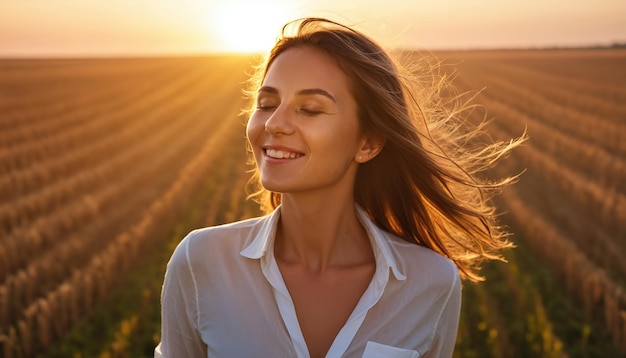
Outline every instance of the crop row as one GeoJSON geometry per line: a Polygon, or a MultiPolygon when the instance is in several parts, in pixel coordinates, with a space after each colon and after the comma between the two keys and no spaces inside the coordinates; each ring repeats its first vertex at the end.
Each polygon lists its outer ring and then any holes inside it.
{"type": "Polygon", "coordinates": [[[185,86],[193,82],[195,76],[189,74],[185,76],[181,76],[173,83],[167,83],[167,86],[160,86],[155,90],[151,89],[158,83],[142,84],[139,90],[130,92],[129,97],[119,96],[124,99],[120,103],[115,100],[105,101],[98,105],[81,107],[73,115],[83,118],[81,124],[65,131],[57,132],[48,137],[28,141],[4,150],[0,154],[0,174],[31,166],[35,163],[42,163],[57,155],[81,148],[81,145],[97,140],[103,133],[108,133],[118,130],[123,129],[128,121],[141,114],[140,110],[153,107],[169,98],[176,90],[181,91],[185,86]]]}
{"type": "MultiPolygon", "coordinates": [[[[191,204],[190,212],[182,222],[190,229],[248,218],[258,214],[258,210],[253,210],[256,205],[245,201],[245,194],[244,187],[249,175],[245,170],[244,140],[229,143],[230,149],[224,152],[212,165],[214,169],[207,177],[205,183],[193,194],[197,201],[191,204]]],[[[124,308],[129,306],[126,314],[117,318],[116,329],[114,333],[110,334],[107,341],[103,342],[100,336],[84,337],[85,342],[96,341],[100,343],[96,351],[87,352],[84,348],[75,348],[74,354],[81,354],[85,356],[90,353],[99,352],[98,357],[118,357],[148,355],[152,352],[146,350],[146,346],[153,349],[160,335],[160,321],[155,320],[155,312],[161,311],[157,300],[152,297],[160,292],[163,276],[150,276],[139,279],[142,285],[137,291],[142,291],[141,302],[136,302],[132,305],[124,304],[124,308]]],[[[171,249],[185,234],[184,228],[173,237],[167,246],[171,249]]],[[[172,252],[167,251],[167,258],[172,252]]]]}
{"type": "Polygon", "coordinates": [[[461,68],[470,63],[481,66],[480,73],[497,73],[509,78],[508,72],[501,72],[501,65],[521,69],[525,77],[530,73],[537,73],[537,81],[531,87],[541,91],[544,80],[549,85],[561,86],[570,90],[573,97],[584,97],[591,96],[619,103],[626,101],[626,90],[623,86],[623,63],[626,58],[624,51],[581,51],[566,53],[540,51],[534,54],[527,52],[512,52],[507,54],[500,52],[494,52],[489,55],[476,53],[465,57],[461,68]]]}
{"type": "Polygon", "coordinates": [[[0,110],[3,115],[0,119],[0,128],[3,134],[23,130],[35,129],[41,126],[48,126],[58,121],[63,122],[64,116],[74,110],[75,103],[82,103],[87,106],[98,105],[100,101],[114,101],[121,95],[155,79],[166,78],[173,79],[182,74],[181,67],[158,61],[146,61],[136,64],[142,67],[132,71],[135,66],[127,64],[116,71],[111,71],[115,66],[110,60],[101,65],[86,63],[82,65],[69,63],[57,69],[46,61],[42,63],[35,61],[23,68],[1,66],[7,60],[0,60],[0,82],[7,95],[0,97],[0,110]]]}
{"type": "MultiPolygon", "coordinates": [[[[119,110],[116,105],[109,108],[100,107],[100,111],[108,114],[104,116],[100,115],[96,119],[108,125],[100,129],[93,140],[83,144],[77,143],[81,150],[76,150],[65,141],[57,141],[55,145],[59,148],[60,154],[50,158],[42,157],[50,153],[42,153],[41,157],[37,158],[38,162],[29,162],[29,165],[21,169],[15,169],[0,177],[0,197],[4,198],[5,202],[19,196],[23,196],[45,186],[49,186],[62,179],[71,178],[73,174],[83,171],[116,155],[125,147],[141,139],[155,129],[160,127],[158,120],[164,120],[160,114],[163,101],[177,93],[172,91],[167,91],[157,96],[137,93],[134,97],[130,96],[119,110]],[[135,118],[142,118],[141,122],[135,118]]],[[[179,91],[189,86],[182,83],[179,91]]],[[[156,82],[149,85],[153,87],[160,82],[156,82]]]]}
{"type": "MultiPolygon", "coordinates": [[[[621,98],[609,99],[610,95],[606,93],[607,86],[588,81],[572,81],[571,77],[533,70],[524,67],[500,64],[495,66],[490,66],[489,72],[495,72],[502,78],[506,78],[514,82],[519,86],[536,89],[541,96],[547,100],[554,103],[568,104],[570,108],[605,119],[611,120],[620,124],[626,115],[626,91],[621,98]],[[596,88],[596,92],[591,91],[596,88]]],[[[476,68],[476,71],[485,72],[485,70],[476,68]]]]}
{"type": "Polygon", "coordinates": [[[521,124],[526,124],[534,147],[553,158],[557,159],[560,163],[574,171],[580,176],[586,177],[598,185],[626,195],[626,184],[622,181],[626,176],[626,159],[589,142],[581,141],[546,124],[539,118],[529,115],[491,95],[485,94],[485,105],[489,106],[491,113],[498,118],[507,118],[499,123],[502,127],[506,127],[509,134],[520,130],[521,124]]]}
{"type": "MultiPolygon", "coordinates": [[[[541,175],[543,185],[538,181],[534,187],[525,184],[524,177],[521,185],[527,188],[530,197],[542,192],[542,200],[550,200],[553,205],[550,212],[545,210],[540,214],[547,218],[556,214],[565,215],[560,221],[561,228],[576,227],[570,234],[570,239],[580,238],[584,242],[580,247],[592,247],[597,252],[599,246],[607,249],[597,255],[599,260],[612,262],[621,267],[620,272],[626,272],[623,261],[609,259],[623,251],[626,247],[619,247],[619,241],[613,238],[626,234],[624,223],[626,219],[626,188],[623,183],[626,176],[626,163],[623,158],[612,153],[595,144],[579,140],[571,135],[547,124],[548,120],[541,116],[529,114],[526,108],[517,107],[512,96],[505,94],[502,88],[498,91],[489,91],[490,87],[482,94],[481,101],[489,110],[489,115],[495,115],[499,127],[505,129],[501,138],[519,135],[527,125],[530,138],[530,144],[513,155],[519,157],[519,164],[513,171],[528,169],[531,173],[525,176],[541,175]]],[[[463,87],[472,86],[466,81],[459,81],[463,87]]],[[[472,77],[479,78],[482,73],[474,73],[472,77]]],[[[623,133],[617,133],[616,137],[622,137],[623,133]]],[[[538,212],[542,211],[539,205],[538,212]]]]}
{"type": "MultiPolygon", "coordinates": [[[[176,97],[159,106],[157,102],[149,101],[152,105],[133,110],[132,115],[128,113],[119,113],[110,118],[110,133],[102,133],[102,140],[109,138],[128,141],[117,143],[132,149],[124,152],[111,148],[109,152],[104,151],[105,158],[91,157],[85,162],[88,166],[77,173],[58,173],[58,175],[65,175],[62,181],[54,181],[46,182],[46,186],[40,190],[18,198],[12,202],[0,206],[0,223],[2,227],[15,228],[28,225],[31,220],[52,211],[65,203],[68,199],[81,193],[93,190],[96,185],[110,181],[111,177],[117,175],[126,164],[137,160],[137,156],[149,149],[144,142],[150,142],[150,136],[160,132],[168,132],[167,127],[177,128],[184,130],[184,118],[172,122],[171,115],[192,104],[192,98],[183,98],[176,97]],[[121,130],[114,128],[123,123],[130,123],[121,130]],[[140,116],[146,119],[140,120],[135,120],[140,116]],[[140,140],[146,136],[149,140],[140,140]]],[[[44,178],[50,168],[45,162],[41,165],[44,178]]],[[[93,145],[85,145],[85,154],[89,153],[93,145]]],[[[75,137],[80,137],[82,133],[78,130],[75,137]]],[[[37,178],[37,174],[33,174],[28,176],[37,178]]],[[[35,168],[34,173],[42,173],[35,168]]],[[[10,173],[7,177],[13,180],[10,173]]],[[[57,145],[62,148],[62,143],[57,145]]]]}
{"type": "MultiPolygon", "coordinates": [[[[592,71],[600,65],[591,66],[575,76],[560,68],[555,69],[551,66],[545,67],[545,58],[534,63],[524,60],[516,56],[495,56],[488,59],[481,57],[477,59],[471,57],[459,62],[462,76],[480,73],[486,75],[496,74],[503,78],[509,78],[523,87],[536,89],[546,97],[558,103],[562,101],[571,102],[572,98],[581,98],[583,103],[571,103],[575,108],[597,114],[599,113],[587,105],[596,102],[600,107],[610,110],[606,113],[615,114],[615,109],[619,111],[626,99],[626,90],[618,83],[592,71]],[[611,103],[619,105],[609,109],[611,103]]],[[[622,67],[620,63],[613,63],[608,65],[614,67],[606,69],[615,72],[616,76],[611,76],[617,80],[622,67]]],[[[556,58],[551,60],[556,63],[556,58]]]]}
{"type": "MultiPolygon", "coordinates": [[[[518,171],[527,168],[531,172],[525,175],[529,177],[541,176],[541,180],[536,182],[538,187],[544,182],[542,190],[547,192],[543,195],[543,200],[553,200],[554,208],[559,207],[560,215],[569,217],[570,208],[578,208],[579,213],[583,207],[585,220],[593,219],[587,226],[573,231],[570,240],[582,240],[580,247],[592,246],[596,252],[601,246],[604,250],[598,254],[598,261],[612,262],[616,264],[620,272],[626,275],[626,263],[618,259],[610,259],[621,255],[616,243],[611,237],[599,242],[599,232],[610,230],[617,235],[624,230],[623,225],[626,213],[626,195],[623,191],[623,178],[626,178],[626,167],[621,160],[607,160],[601,149],[587,148],[582,144],[578,146],[566,136],[554,131],[542,131],[534,125],[529,129],[532,145],[521,149],[514,156],[519,158],[518,171]],[[578,168],[582,166],[591,166],[603,171],[603,175],[594,176],[594,170],[590,174],[578,168]],[[541,150],[541,146],[551,146],[550,142],[561,146],[562,151],[541,150]],[[574,166],[577,155],[581,164],[574,166]],[[556,190],[546,190],[552,187],[556,190]],[[610,181],[613,185],[607,185],[610,181]]],[[[506,117],[508,121],[498,121],[499,126],[506,129],[504,136],[513,134],[517,129],[509,124],[509,120],[524,119],[529,118],[502,103],[489,99],[484,101],[498,118],[506,117]]],[[[561,219],[563,228],[580,223],[581,219],[572,217],[571,219],[561,219]]],[[[544,217],[549,217],[550,213],[546,212],[544,217]]]]}
{"type": "MultiPolygon", "coordinates": [[[[555,154],[548,153],[537,148],[538,145],[532,145],[533,138],[531,133],[531,145],[520,149],[513,157],[518,160],[514,170],[528,169],[527,180],[522,179],[520,186],[533,194],[526,195],[528,201],[541,192],[542,197],[535,200],[543,204],[537,204],[537,215],[547,220],[551,217],[564,229],[575,227],[581,222],[588,222],[587,227],[571,231],[569,238],[589,253],[596,252],[597,262],[607,264],[612,263],[617,271],[626,275],[626,264],[619,257],[626,248],[615,238],[626,233],[626,194],[618,191],[618,187],[605,186],[567,165],[555,154]],[[606,231],[612,232],[613,238],[601,233],[606,231]],[[548,201],[552,206],[545,206],[548,201]],[[585,249],[592,246],[593,250],[585,249]]],[[[499,136],[513,135],[509,125],[499,122],[499,126],[506,129],[499,136]]],[[[509,117],[515,118],[515,111],[509,111],[509,117]]],[[[507,112],[501,112],[499,116],[506,115],[507,112]]]]}
{"type": "MultiPolygon", "coordinates": [[[[92,203],[79,202],[83,205],[84,210],[75,212],[78,216],[83,212],[89,213],[93,207],[97,207],[99,211],[108,211],[107,203],[114,204],[130,193],[137,190],[161,171],[165,169],[176,172],[175,163],[180,161],[180,157],[184,157],[194,152],[194,143],[199,143],[203,140],[202,134],[210,131],[209,127],[213,121],[197,121],[208,113],[201,103],[187,109],[185,117],[190,120],[183,121],[176,121],[179,128],[175,131],[171,128],[165,127],[158,137],[159,141],[149,146],[143,157],[136,158],[128,162],[128,170],[122,167],[119,171],[130,173],[121,181],[117,180],[115,186],[106,180],[104,189],[92,195],[92,203]],[[195,126],[195,131],[188,131],[190,121],[195,121],[200,124],[195,126]],[[149,158],[156,152],[161,152],[158,157],[149,158]],[[112,194],[101,198],[98,193],[112,194]],[[112,191],[117,186],[120,190],[112,191]],[[188,134],[184,136],[185,128],[188,134]]],[[[71,269],[76,269],[76,264],[63,270],[45,270],[61,258],[84,257],[98,247],[90,240],[75,236],[63,241],[55,240],[53,247],[49,248],[39,243],[33,244],[33,240],[27,240],[23,237],[16,236],[13,245],[7,247],[18,249],[8,253],[7,257],[12,257],[11,263],[19,264],[28,263],[27,267],[7,279],[5,284],[14,283],[14,292],[31,291],[18,289],[19,283],[26,284],[18,277],[27,277],[26,283],[38,287],[44,284],[50,284],[62,278],[58,271],[65,273],[71,269]],[[38,256],[39,252],[46,250],[44,255],[38,256]]],[[[73,222],[74,226],[83,225],[88,218],[70,215],[62,216],[64,222],[73,222]]],[[[29,302],[28,298],[17,295],[14,300],[16,306],[20,302],[29,302]]],[[[51,226],[49,222],[41,224],[42,230],[51,226]]],[[[56,235],[50,235],[50,239],[60,236],[56,235]]],[[[74,228],[66,228],[70,233],[74,228]]],[[[214,101],[219,101],[219,97],[215,97],[214,101]]],[[[149,141],[144,142],[149,145],[149,141]]]]}
{"type": "Polygon", "coordinates": [[[89,81],[90,88],[97,87],[102,88],[96,91],[85,88],[70,87],[68,93],[63,93],[61,97],[50,100],[37,101],[33,96],[26,96],[29,100],[22,108],[12,111],[4,111],[4,120],[12,122],[11,126],[4,129],[0,135],[0,142],[4,150],[21,145],[35,139],[39,140],[44,139],[80,126],[99,118],[100,114],[137,103],[136,98],[153,94],[156,83],[166,83],[175,82],[182,74],[165,72],[157,76],[136,78],[112,79],[101,83],[89,81]]]}
{"type": "MultiPolygon", "coordinates": [[[[506,189],[502,194],[502,198],[506,205],[508,214],[516,224],[516,226],[534,252],[538,253],[562,279],[567,290],[573,294],[581,304],[588,317],[599,319],[607,330],[613,337],[616,345],[626,350],[626,294],[623,289],[607,272],[589,259],[587,246],[598,246],[605,243],[600,259],[612,261],[624,272],[623,261],[616,257],[622,249],[616,247],[610,238],[604,243],[589,239],[578,246],[571,238],[563,235],[538,208],[531,205],[532,195],[519,195],[518,188],[512,187],[506,189]]],[[[530,146],[519,151],[511,159],[518,162],[508,165],[515,168],[525,167],[534,172],[532,177],[540,176],[541,180],[526,184],[526,188],[538,187],[545,191],[545,183],[552,183],[560,186],[561,195],[568,196],[580,205],[592,211],[605,209],[604,215],[626,215],[626,210],[615,209],[612,213],[605,208],[615,205],[608,196],[596,193],[587,189],[591,182],[580,179],[575,173],[530,146]]],[[[497,133],[502,129],[491,129],[499,137],[510,135],[507,131],[497,133]]],[[[624,220],[613,222],[620,224],[624,220]]]]}
{"type": "Polygon", "coordinates": [[[613,338],[615,345],[626,351],[626,296],[622,283],[626,278],[626,264],[623,259],[626,247],[620,238],[626,235],[626,190],[624,184],[626,169],[624,138],[626,126],[614,116],[621,117],[622,103],[611,96],[621,96],[619,90],[584,77],[568,80],[561,72],[545,73],[520,61],[516,62],[510,59],[494,58],[481,62],[463,64],[466,71],[456,78],[460,89],[487,87],[478,97],[490,116],[496,119],[489,130],[498,140],[517,136],[527,128],[530,137],[529,144],[515,151],[494,174],[499,176],[527,170],[519,184],[505,190],[502,197],[506,212],[515,224],[517,232],[562,281],[564,286],[576,300],[589,318],[600,323],[613,338]]]}
{"type": "MultiPolygon", "coordinates": [[[[134,259],[146,245],[155,245],[151,238],[165,227],[170,227],[177,218],[171,214],[183,207],[192,195],[192,191],[211,168],[210,164],[221,154],[214,149],[226,146],[242,128],[237,121],[218,121],[215,130],[199,152],[185,164],[184,169],[179,172],[176,180],[164,194],[155,199],[138,222],[126,231],[118,236],[102,250],[94,256],[86,266],[46,295],[23,310],[18,322],[7,330],[3,339],[6,353],[17,354],[24,352],[45,349],[52,340],[62,335],[80,315],[89,309],[89,305],[102,297],[118,276],[131,267],[134,259]]],[[[221,114],[232,117],[241,104],[238,100],[224,112],[216,113],[216,117],[221,114]]]]}
{"type": "Polygon", "coordinates": [[[511,212],[508,216],[512,217],[530,247],[543,258],[560,277],[565,286],[579,301],[588,317],[601,321],[614,340],[615,345],[626,351],[626,294],[622,288],[607,276],[606,272],[589,261],[583,252],[566,238],[554,227],[543,219],[535,215],[524,203],[515,189],[511,188],[503,192],[503,198],[511,212]]]}
{"type": "MultiPolygon", "coordinates": [[[[587,143],[604,148],[608,151],[622,156],[626,155],[626,144],[623,140],[622,133],[626,132],[626,124],[609,120],[594,114],[585,113],[571,107],[568,103],[554,102],[544,98],[541,89],[529,88],[521,86],[514,82],[514,78],[504,78],[480,72],[472,72],[472,76],[466,80],[474,85],[480,81],[487,86],[487,91],[497,96],[499,101],[504,102],[525,113],[536,118],[541,118],[544,123],[587,143]]],[[[569,101],[576,101],[575,96],[569,101]]]]}

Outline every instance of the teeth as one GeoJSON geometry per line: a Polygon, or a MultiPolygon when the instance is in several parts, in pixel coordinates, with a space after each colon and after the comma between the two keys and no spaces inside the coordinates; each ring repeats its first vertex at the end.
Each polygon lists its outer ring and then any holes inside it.
{"type": "Polygon", "coordinates": [[[289,152],[281,150],[270,149],[266,149],[266,154],[270,157],[278,159],[292,159],[297,158],[301,156],[301,154],[289,152]]]}

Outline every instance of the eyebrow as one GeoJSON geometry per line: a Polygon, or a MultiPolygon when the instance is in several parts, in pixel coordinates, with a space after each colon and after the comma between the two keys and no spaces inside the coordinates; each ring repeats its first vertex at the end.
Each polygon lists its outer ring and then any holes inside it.
{"type": "MultiPolygon", "coordinates": [[[[310,89],[303,89],[298,91],[296,95],[321,95],[326,97],[330,99],[334,102],[336,103],[336,99],[328,92],[322,89],[316,88],[312,88],[310,89]]],[[[260,92],[264,92],[274,94],[278,94],[279,92],[276,88],[268,86],[263,86],[258,90],[259,94],[260,92]]]]}

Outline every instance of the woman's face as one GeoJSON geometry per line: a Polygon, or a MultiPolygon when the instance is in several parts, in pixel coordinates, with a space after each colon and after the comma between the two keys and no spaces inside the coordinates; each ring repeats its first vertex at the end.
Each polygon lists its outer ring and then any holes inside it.
{"type": "Polygon", "coordinates": [[[358,164],[359,148],[363,146],[363,139],[360,133],[357,115],[357,105],[349,89],[349,79],[340,69],[333,58],[321,51],[311,47],[295,47],[287,50],[278,56],[269,67],[258,93],[257,107],[247,124],[247,136],[252,148],[259,171],[262,185],[268,190],[281,193],[309,192],[333,188],[352,190],[358,164]]]}

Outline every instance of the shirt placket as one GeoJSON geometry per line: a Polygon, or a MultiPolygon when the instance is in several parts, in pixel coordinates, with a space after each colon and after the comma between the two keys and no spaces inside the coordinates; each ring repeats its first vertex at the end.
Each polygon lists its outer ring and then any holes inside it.
{"type": "Polygon", "coordinates": [[[340,331],[335,339],[326,355],[326,358],[332,358],[341,357],[348,348],[366,317],[368,311],[379,301],[383,294],[386,285],[389,279],[389,268],[386,264],[382,255],[376,246],[373,246],[376,263],[376,270],[371,282],[359,301],[357,305],[345,324],[340,331]]]}
{"type": "Polygon", "coordinates": [[[308,348],[304,339],[297,317],[294,304],[285,284],[273,254],[273,246],[270,242],[265,254],[261,259],[261,268],[264,275],[274,290],[274,296],[282,319],[286,327],[292,342],[295,351],[298,358],[309,358],[308,348]]]}
{"type": "MultiPolygon", "coordinates": [[[[378,247],[374,246],[376,265],[376,270],[371,282],[352,313],[334,340],[326,355],[327,358],[341,357],[345,353],[363,322],[370,308],[374,306],[381,298],[389,278],[389,269],[378,247]]],[[[294,349],[298,358],[309,358],[309,352],[298,321],[295,306],[280,272],[273,253],[273,246],[271,240],[261,261],[261,267],[264,275],[273,288],[276,302],[281,316],[291,338],[294,349]]]]}

